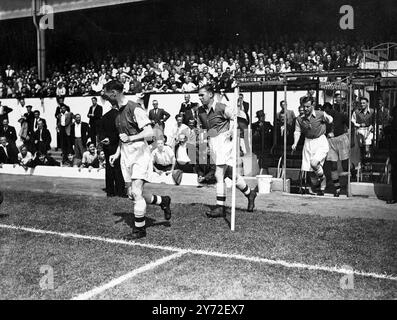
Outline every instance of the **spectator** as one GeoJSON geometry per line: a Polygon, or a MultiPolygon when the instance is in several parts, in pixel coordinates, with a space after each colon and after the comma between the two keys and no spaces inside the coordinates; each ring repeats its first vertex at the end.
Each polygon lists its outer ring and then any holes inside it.
{"type": "Polygon", "coordinates": [[[7,141],[10,143],[15,144],[17,139],[17,136],[15,128],[11,126],[9,126],[9,122],[7,119],[3,119],[2,123],[2,127],[0,129],[0,135],[6,137],[7,141]]]}
{"type": "Polygon", "coordinates": [[[378,98],[377,112],[377,116],[376,120],[378,127],[378,140],[383,141],[384,141],[385,137],[384,132],[384,128],[389,124],[391,119],[390,115],[390,111],[388,107],[387,108],[382,98],[378,98]]]}
{"type": "Polygon", "coordinates": [[[197,113],[198,105],[197,103],[193,103],[189,100],[191,99],[190,94],[185,94],[184,96],[184,100],[185,100],[181,105],[179,112],[183,117],[183,124],[188,125],[190,119],[192,119],[196,120],[197,118],[197,113]]]}
{"type": "Polygon", "coordinates": [[[73,145],[74,153],[76,157],[76,158],[81,160],[86,149],[87,142],[90,136],[90,131],[89,124],[81,121],[81,115],[76,113],[75,117],[75,121],[71,126],[71,138],[73,145]]]}
{"type": "Polygon", "coordinates": [[[51,149],[50,145],[52,140],[50,132],[44,125],[44,121],[40,120],[36,123],[38,124],[38,129],[34,132],[33,137],[32,136],[34,142],[35,148],[35,150],[39,151],[44,154],[45,154],[51,149]]]}
{"type": "Polygon", "coordinates": [[[98,151],[98,171],[100,171],[102,169],[106,169],[106,161],[105,154],[103,150],[99,150],[101,151],[98,151]]]}
{"type": "Polygon", "coordinates": [[[80,168],[81,164],[81,159],[76,158],[73,152],[69,152],[67,156],[67,160],[63,163],[63,167],[67,167],[80,168]]]}
{"type": "MultiPolygon", "coordinates": [[[[60,97],[56,100],[58,101],[58,105],[55,112],[55,117],[58,124],[58,116],[60,115],[61,111],[61,107],[64,106],[67,112],[70,112],[70,107],[65,104],[64,103],[64,98],[62,97],[60,97]]],[[[58,125],[57,126],[57,145],[56,150],[57,150],[62,147],[61,146],[60,133],[58,125]]]]}
{"type": "Polygon", "coordinates": [[[3,122],[4,119],[9,120],[8,114],[12,112],[13,110],[14,109],[7,107],[9,106],[3,106],[1,100],[0,102],[0,123],[4,123],[3,122]]]}
{"type": "Polygon", "coordinates": [[[18,163],[18,150],[16,146],[14,144],[8,143],[8,142],[5,136],[0,136],[0,166],[3,164],[14,164],[18,163]]]}
{"type": "Polygon", "coordinates": [[[176,162],[176,169],[179,170],[183,171],[185,173],[194,173],[193,166],[191,163],[191,160],[188,154],[187,138],[185,134],[180,134],[175,148],[176,162]]]}
{"type": "Polygon", "coordinates": [[[43,123],[44,128],[47,128],[46,120],[40,117],[40,111],[38,110],[36,110],[32,113],[34,114],[33,127],[33,131],[36,131],[38,128],[38,121],[42,121],[43,123]]]}
{"type": "Polygon", "coordinates": [[[71,112],[66,111],[66,109],[65,105],[61,105],[60,109],[61,113],[58,116],[57,126],[60,133],[60,142],[62,151],[62,155],[63,163],[67,158],[67,154],[72,151],[71,134],[71,130],[73,115],[71,112]]]}
{"type": "Polygon", "coordinates": [[[97,168],[99,167],[99,163],[97,151],[94,143],[90,142],[89,142],[87,146],[87,148],[88,150],[83,154],[82,163],[80,168],[88,168],[90,172],[92,168],[97,168]]]}
{"type": "Polygon", "coordinates": [[[165,122],[169,119],[170,115],[170,114],[163,109],[162,108],[158,108],[158,102],[157,100],[153,100],[152,105],[153,105],[153,109],[149,111],[149,120],[151,120],[152,126],[160,128],[163,133],[164,131],[165,122]]]}
{"type": "Polygon", "coordinates": [[[26,171],[27,170],[33,160],[33,156],[31,152],[30,153],[25,145],[23,145],[20,147],[20,151],[18,154],[18,161],[19,165],[23,167],[26,171]]]}
{"type": "Polygon", "coordinates": [[[373,137],[374,127],[374,110],[369,107],[368,99],[364,97],[360,98],[361,108],[362,109],[353,111],[352,119],[352,123],[355,127],[361,153],[361,160],[363,161],[371,157],[371,149],[373,137]]]}
{"type": "Polygon", "coordinates": [[[96,145],[98,141],[97,140],[97,130],[101,120],[103,113],[103,107],[97,104],[97,99],[98,98],[94,97],[90,100],[92,100],[92,105],[89,110],[87,117],[89,118],[90,134],[91,142],[92,142],[96,145]]]}
{"type": "Polygon", "coordinates": [[[176,123],[172,129],[169,144],[173,150],[179,139],[180,134],[184,133],[186,135],[188,131],[188,126],[183,123],[183,119],[182,115],[178,114],[175,117],[176,123]]]}
{"type": "Polygon", "coordinates": [[[186,77],[185,82],[182,86],[182,92],[190,92],[197,91],[198,88],[197,85],[192,82],[192,78],[190,77],[186,77]]]}
{"type": "Polygon", "coordinates": [[[33,160],[30,164],[29,166],[33,168],[37,167],[38,166],[60,166],[60,163],[50,156],[44,153],[42,153],[38,151],[35,156],[33,160]]]}
{"type": "Polygon", "coordinates": [[[293,110],[287,110],[286,113],[287,123],[285,126],[284,121],[284,113],[287,106],[285,101],[281,101],[280,103],[281,111],[277,113],[277,120],[279,124],[281,137],[283,137],[285,132],[286,132],[287,136],[287,143],[290,144],[290,143],[293,139],[293,135],[295,122],[296,117],[293,110]]]}
{"type": "Polygon", "coordinates": [[[262,169],[268,170],[268,168],[271,164],[268,163],[269,158],[264,156],[265,152],[270,150],[273,144],[273,127],[270,122],[266,121],[266,117],[265,113],[261,110],[256,112],[256,116],[259,120],[252,124],[252,145],[253,153],[257,155],[259,167],[262,169]]]}
{"type": "Polygon", "coordinates": [[[171,173],[174,169],[176,162],[175,156],[174,152],[170,146],[166,145],[164,140],[165,139],[161,138],[157,140],[157,146],[152,152],[153,168],[156,173],[160,175],[164,173],[167,175],[171,173]]]}
{"type": "Polygon", "coordinates": [[[56,92],[56,96],[59,98],[64,98],[66,96],[67,92],[65,85],[63,81],[60,81],[57,86],[56,92]]]}

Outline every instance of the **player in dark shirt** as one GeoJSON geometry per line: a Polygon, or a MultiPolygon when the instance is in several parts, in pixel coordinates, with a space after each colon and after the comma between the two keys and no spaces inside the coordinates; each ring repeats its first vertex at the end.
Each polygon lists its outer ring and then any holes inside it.
{"type": "Polygon", "coordinates": [[[329,151],[326,160],[331,162],[331,175],[332,179],[335,189],[334,196],[339,197],[341,188],[339,180],[338,166],[337,165],[338,160],[341,161],[344,172],[348,172],[348,164],[350,152],[350,140],[347,131],[349,124],[349,120],[347,114],[338,111],[333,108],[331,104],[327,102],[324,105],[324,109],[328,114],[332,116],[333,120],[332,124],[326,124],[326,133],[329,145],[329,151]]]}

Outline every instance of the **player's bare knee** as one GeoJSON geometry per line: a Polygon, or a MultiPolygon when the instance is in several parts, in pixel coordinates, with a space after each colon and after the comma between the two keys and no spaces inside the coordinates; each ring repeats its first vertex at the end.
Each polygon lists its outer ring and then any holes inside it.
{"type": "Polygon", "coordinates": [[[313,170],[317,170],[319,166],[319,164],[320,164],[318,160],[311,160],[310,163],[310,165],[313,170]]]}

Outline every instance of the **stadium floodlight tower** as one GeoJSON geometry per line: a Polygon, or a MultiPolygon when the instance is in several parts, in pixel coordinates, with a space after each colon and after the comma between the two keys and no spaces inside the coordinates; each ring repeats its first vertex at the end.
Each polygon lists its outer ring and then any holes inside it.
{"type": "Polygon", "coordinates": [[[32,10],[33,22],[36,29],[37,37],[37,56],[38,76],[39,80],[45,80],[46,74],[46,56],[45,33],[45,29],[41,27],[39,22],[41,14],[41,10],[46,4],[46,0],[32,0],[32,10]]]}

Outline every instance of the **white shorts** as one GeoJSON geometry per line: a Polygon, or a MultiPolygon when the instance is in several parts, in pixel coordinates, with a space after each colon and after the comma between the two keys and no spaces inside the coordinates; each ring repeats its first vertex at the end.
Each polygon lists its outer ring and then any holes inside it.
{"type": "Polygon", "coordinates": [[[221,133],[214,137],[209,137],[209,143],[211,154],[213,158],[215,165],[228,165],[233,166],[233,142],[227,132],[223,132],[225,133],[221,133]]]}
{"type": "Polygon", "coordinates": [[[372,141],[374,137],[374,136],[373,132],[371,132],[369,127],[359,127],[361,128],[357,128],[357,134],[360,146],[361,145],[372,145],[372,141]]]}
{"type": "Polygon", "coordinates": [[[148,181],[151,172],[153,171],[151,154],[150,149],[146,141],[137,141],[139,142],[127,143],[123,143],[121,146],[121,156],[120,163],[123,176],[125,182],[129,183],[133,180],[143,180],[148,181]]]}
{"type": "Polygon", "coordinates": [[[318,161],[323,166],[329,150],[329,145],[327,139],[324,134],[319,137],[314,139],[306,138],[304,144],[302,156],[303,156],[301,170],[304,171],[313,171],[310,162],[314,160],[318,161]]]}

